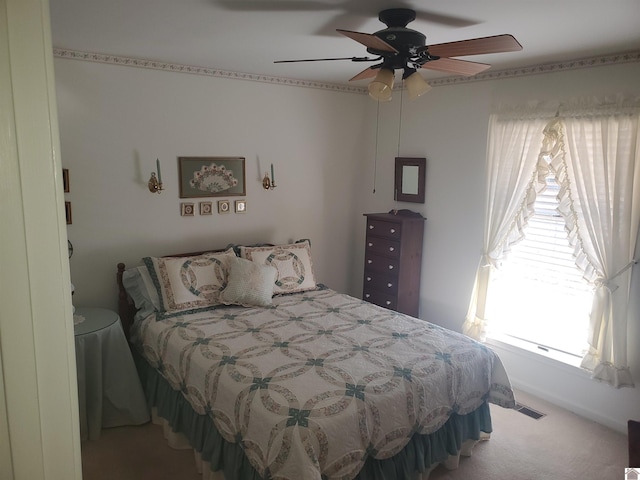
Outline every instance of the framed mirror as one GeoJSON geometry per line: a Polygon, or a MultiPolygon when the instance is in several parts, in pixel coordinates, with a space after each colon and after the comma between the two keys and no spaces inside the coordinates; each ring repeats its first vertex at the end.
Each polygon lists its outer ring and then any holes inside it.
{"type": "Polygon", "coordinates": [[[394,192],[396,201],[419,203],[425,203],[426,158],[395,157],[395,183],[394,192]]]}

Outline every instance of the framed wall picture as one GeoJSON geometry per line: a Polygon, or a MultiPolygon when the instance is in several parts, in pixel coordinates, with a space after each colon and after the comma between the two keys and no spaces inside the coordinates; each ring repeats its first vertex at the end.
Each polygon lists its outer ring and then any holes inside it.
{"type": "Polygon", "coordinates": [[[219,201],[218,202],[218,212],[221,214],[230,213],[230,201],[228,200],[221,200],[219,201]]]}
{"type": "Polygon", "coordinates": [[[182,203],[180,204],[181,208],[181,216],[194,216],[195,211],[195,207],[194,203],[182,203]]]}
{"type": "Polygon", "coordinates": [[[235,203],[235,213],[246,213],[246,201],[244,200],[236,200],[235,203]]]}
{"type": "Polygon", "coordinates": [[[212,202],[200,202],[199,205],[200,211],[200,215],[212,215],[213,211],[212,206],[212,202]]]}
{"type": "Polygon", "coordinates": [[[179,157],[179,198],[186,198],[232,196],[246,196],[245,167],[245,157],[179,157]]]}
{"type": "Polygon", "coordinates": [[[69,201],[65,201],[65,210],[66,224],[68,225],[72,224],[72,215],[71,202],[69,201]]]}
{"type": "Polygon", "coordinates": [[[69,169],[63,169],[62,172],[63,185],[63,189],[65,193],[69,193],[70,192],[69,173],[69,169]]]}
{"type": "Polygon", "coordinates": [[[426,164],[426,158],[395,157],[395,166],[394,199],[402,202],[425,203],[426,164]]]}

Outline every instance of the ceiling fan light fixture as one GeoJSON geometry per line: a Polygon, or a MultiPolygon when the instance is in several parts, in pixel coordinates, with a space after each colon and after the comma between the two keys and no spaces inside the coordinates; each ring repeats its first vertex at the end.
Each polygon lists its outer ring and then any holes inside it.
{"type": "Polygon", "coordinates": [[[404,84],[406,85],[410,99],[415,99],[427,92],[432,88],[423,78],[416,70],[404,79],[404,84]]]}
{"type": "Polygon", "coordinates": [[[372,82],[368,85],[369,95],[374,99],[380,101],[387,101],[391,100],[392,91],[394,82],[394,71],[387,68],[381,68],[372,82]]]}

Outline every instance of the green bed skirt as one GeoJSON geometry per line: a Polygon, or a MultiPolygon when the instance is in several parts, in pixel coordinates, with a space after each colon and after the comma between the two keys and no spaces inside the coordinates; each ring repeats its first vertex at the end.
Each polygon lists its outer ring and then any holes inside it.
{"type": "MultiPolygon", "coordinates": [[[[187,438],[194,449],[201,454],[202,460],[209,462],[213,471],[224,471],[225,480],[263,480],[249,462],[239,444],[227,442],[219,433],[210,417],[197,414],[179,391],[175,391],[162,376],[138,355],[134,355],[149,407],[155,407],[159,416],[167,420],[173,431],[181,433],[187,438]]],[[[416,471],[425,472],[433,465],[445,461],[449,455],[455,455],[460,451],[463,442],[470,439],[479,440],[481,432],[491,433],[492,429],[489,405],[486,401],[477,410],[465,415],[453,414],[439,431],[427,435],[415,434],[403,450],[391,458],[382,460],[369,458],[356,478],[358,480],[402,480],[413,477],[416,471]]]]}

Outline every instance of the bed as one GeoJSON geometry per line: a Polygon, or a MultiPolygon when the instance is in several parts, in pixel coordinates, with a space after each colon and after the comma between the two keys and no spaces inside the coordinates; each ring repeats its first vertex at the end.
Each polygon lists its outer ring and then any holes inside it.
{"type": "Polygon", "coordinates": [[[492,431],[489,403],[508,408],[515,407],[514,395],[500,359],[493,351],[472,339],[439,326],[344,295],[316,282],[309,240],[283,245],[230,246],[226,249],[164,257],[145,257],[141,265],[129,269],[119,263],[120,317],[137,357],[138,367],[150,407],[195,450],[206,469],[227,480],[266,479],[346,479],[379,480],[425,478],[436,465],[445,462],[454,467],[461,453],[470,456],[472,445],[492,431]]]}

